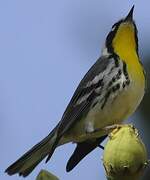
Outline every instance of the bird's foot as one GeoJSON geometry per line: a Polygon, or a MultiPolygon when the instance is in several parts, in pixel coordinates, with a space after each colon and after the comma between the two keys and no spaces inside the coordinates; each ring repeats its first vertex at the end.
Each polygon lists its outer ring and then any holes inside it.
{"type": "Polygon", "coordinates": [[[119,129],[123,126],[120,124],[115,124],[113,125],[107,126],[103,128],[99,128],[95,129],[92,131],[86,131],[87,136],[95,138],[101,137],[101,136],[109,134],[113,131],[113,133],[115,129],[115,132],[119,130],[117,129],[119,129]]]}

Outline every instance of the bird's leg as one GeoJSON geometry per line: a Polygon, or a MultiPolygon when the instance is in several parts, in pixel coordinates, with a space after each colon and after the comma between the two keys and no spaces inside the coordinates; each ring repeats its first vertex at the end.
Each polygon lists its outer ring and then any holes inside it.
{"type": "Polygon", "coordinates": [[[123,126],[120,124],[115,124],[113,125],[107,126],[103,128],[99,128],[95,129],[92,131],[86,131],[87,136],[89,136],[91,138],[98,138],[104,135],[110,134],[114,129],[119,130],[117,129],[123,126]]]}
{"type": "Polygon", "coordinates": [[[100,143],[98,146],[98,147],[103,150],[104,150],[104,145],[103,147],[100,143]]]}
{"type": "Polygon", "coordinates": [[[114,130],[118,131],[118,129],[119,129],[124,125],[120,124],[116,124],[108,126],[107,126],[103,128],[102,127],[103,131],[104,131],[108,134],[112,132],[114,130]]]}

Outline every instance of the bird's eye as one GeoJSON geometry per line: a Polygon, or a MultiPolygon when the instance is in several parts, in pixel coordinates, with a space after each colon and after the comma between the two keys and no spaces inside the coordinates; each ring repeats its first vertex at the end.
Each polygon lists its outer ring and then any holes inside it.
{"type": "Polygon", "coordinates": [[[111,30],[114,31],[118,25],[118,22],[113,25],[111,30]]]}
{"type": "Polygon", "coordinates": [[[113,25],[111,31],[113,31],[118,28],[121,23],[123,20],[121,20],[119,21],[113,25]]]}
{"type": "Polygon", "coordinates": [[[116,27],[114,24],[111,29],[111,31],[114,31],[116,27]]]}
{"type": "Polygon", "coordinates": [[[115,23],[112,27],[111,31],[113,31],[117,28],[118,24],[119,23],[115,23]]]}

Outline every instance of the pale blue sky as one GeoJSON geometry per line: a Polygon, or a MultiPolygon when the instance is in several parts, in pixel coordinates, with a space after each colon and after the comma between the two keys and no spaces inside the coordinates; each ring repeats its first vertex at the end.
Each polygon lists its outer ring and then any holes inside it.
{"type": "MultiPolygon", "coordinates": [[[[10,177],[3,173],[6,167],[45,136],[50,132],[60,119],[76,87],[83,76],[89,68],[96,60],[99,57],[105,38],[113,23],[126,15],[134,3],[135,5],[135,11],[134,16],[138,26],[139,32],[140,53],[142,57],[149,51],[150,43],[149,39],[150,25],[149,1],[136,0],[132,1],[108,0],[49,0],[42,1],[36,0],[15,0],[11,1],[7,0],[0,2],[0,140],[1,144],[0,149],[0,157],[1,161],[0,172],[0,179],[7,180],[20,180],[24,178],[16,176],[10,177]]],[[[69,144],[57,149],[52,158],[47,164],[42,162],[26,180],[33,180],[41,169],[47,169],[55,174],[63,180],[71,180],[80,179],[93,180],[105,179],[105,173],[101,162],[102,151],[98,148],[86,158],[70,173],[65,172],[66,163],[74,149],[74,145],[69,144]]],[[[140,121],[135,125],[142,127],[140,121]]],[[[140,119],[135,116],[131,119],[140,119]]]]}

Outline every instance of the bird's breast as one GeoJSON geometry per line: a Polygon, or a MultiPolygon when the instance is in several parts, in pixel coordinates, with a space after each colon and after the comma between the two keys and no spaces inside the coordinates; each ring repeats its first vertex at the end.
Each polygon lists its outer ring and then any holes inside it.
{"type": "Polygon", "coordinates": [[[124,120],[128,118],[136,109],[140,103],[144,95],[145,89],[145,78],[142,67],[141,66],[138,70],[133,68],[132,70],[127,65],[126,69],[128,74],[126,74],[123,70],[125,67],[122,62],[120,65],[119,69],[122,68],[122,69],[122,73],[112,84],[111,82],[107,80],[114,79],[109,77],[114,74],[114,72],[104,79],[104,84],[107,86],[104,86],[101,92],[95,99],[88,112],[88,113],[79,120],[75,124],[66,135],[66,139],[70,139],[72,141],[77,142],[81,141],[86,140],[87,136],[87,132],[91,132],[95,130],[96,129],[102,128],[107,126],[120,123],[124,120]]]}
{"type": "Polygon", "coordinates": [[[126,81],[124,76],[121,76],[121,77],[118,81],[119,86],[116,87],[115,91],[112,91],[107,98],[107,101],[103,102],[105,103],[103,109],[102,106],[102,102],[100,101],[96,104],[95,108],[94,108],[87,114],[86,121],[87,125],[89,122],[90,126],[93,124],[94,128],[101,128],[110,125],[114,124],[119,123],[126,119],[136,110],[142,99],[144,95],[145,91],[145,75],[142,67],[141,65],[136,69],[132,68],[132,72],[127,66],[128,76],[128,81],[126,81]],[[127,86],[124,86],[125,81],[127,86]]]}

